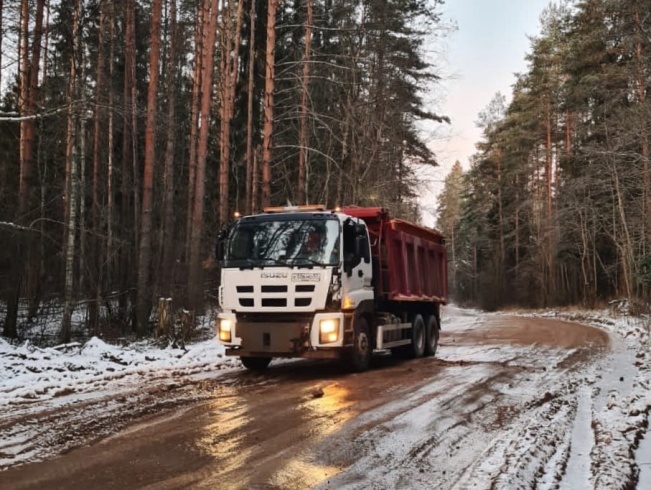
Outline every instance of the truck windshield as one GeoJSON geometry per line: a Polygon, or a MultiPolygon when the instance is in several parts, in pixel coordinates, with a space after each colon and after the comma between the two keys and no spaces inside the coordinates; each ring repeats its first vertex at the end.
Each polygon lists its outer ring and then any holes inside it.
{"type": "Polygon", "coordinates": [[[338,219],[290,219],[248,220],[244,219],[235,225],[230,235],[225,252],[224,267],[276,267],[280,266],[303,267],[337,265],[340,261],[340,225],[338,219]]]}

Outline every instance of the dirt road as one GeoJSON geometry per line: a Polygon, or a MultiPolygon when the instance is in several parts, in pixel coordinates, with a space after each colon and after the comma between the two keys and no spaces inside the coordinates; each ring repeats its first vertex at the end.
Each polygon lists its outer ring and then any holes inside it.
{"type": "Polygon", "coordinates": [[[206,381],[192,387],[180,386],[172,398],[167,390],[150,390],[138,403],[121,400],[105,401],[102,407],[69,407],[62,413],[39,414],[34,420],[21,420],[22,424],[43,423],[43,441],[55,445],[64,442],[69,429],[83,445],[55,458],[0,471],[0,489],[211,488],[228,489],[381,488],[459,488],[488,480],[505,483],[523,471],[537,482],[560,482],[572,451],[558,452],[576,413],[581,397],[583,373],[594,361],[607,355],[610,342],[606,332],[577,324],[543,319],[488,316],[444,326],[438,357],[401,362],[381,353],[374,357],[372,371],[352,375],[333,363],[304,361],[274,363],[264,375],[243,371],[206,381]],[[118,433],[94,440],[119,429],[118,433]]]}

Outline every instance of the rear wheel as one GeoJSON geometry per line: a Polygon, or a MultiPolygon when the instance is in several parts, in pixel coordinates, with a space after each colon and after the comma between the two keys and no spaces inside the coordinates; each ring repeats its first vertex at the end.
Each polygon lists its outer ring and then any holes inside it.
{"type": "Polygon", "coordinates": [[[353,348],[350,354],[349,362],[354,371],[361,372],[368,370],[370,363],[372,351],[367,320],[362,317],[358,317],[355,322],[353,344],[353,348]]]}
{"type": "Polygon", "coordinates": [[[410,356],[414,358],[424,357],[423,356],[425,352],[426,344],[426,339],[425,324],[423,319],[421,315],[416,315],[412,322],[412,342],[410,352],[410,356]]]}
{"type": "Polygon", "coordinates": [[[242,356],[240,359],[242,363],[247,369],[255,371],[262,371],[266,369],[270,363],[272,359],[271,357],[249,357],[242,356]]]}
{"type": "Polygon", "coordinates": [[[428,320],[426,331],[426,335],[425,356],[434,356],[437,350],[439,338],[439,324],[438,320],[435,315],[431,315],[428,320]]]}

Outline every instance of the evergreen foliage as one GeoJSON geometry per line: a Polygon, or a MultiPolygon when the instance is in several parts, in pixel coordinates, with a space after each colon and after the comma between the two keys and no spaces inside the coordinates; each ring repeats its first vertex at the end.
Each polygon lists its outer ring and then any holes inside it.
{"type": "MultiPolygon", "coordinates": [[[[651,57],[651,21],[649,1],[582,0],[573,5],[552,5],[542,14],[542,34],[532,39],[528,70],[519,76],[507,109],[496,119],[482,118],[483,140],[478,146],[470,169],[464,176],[463,195],[455,234],[454,295],[461,301],[472,301],[490,309],[510,304],[538,306],[578,303],[589,305],[615,297],[649,300],[649,250],[651,234],[651,183],[649,156],[651,57]]],[[[448,223],[450,208],[442,202],[441,225],[448,223]]]]}
{"type": "MultiPolygon", "coordinates": [[[[157,2],[149,0],[81,0],[69,1],[17,0],[3,4],[2,113],[33,117],[34,124],[0,118],[0,242],[0,303],[8,308],[0,314],[4,335],[15,336],[31,319],[18,316],[18,305],[27,302],[35,316],[46,297],[61,300],[61,292],[73,276],[72,299],[90,304],[88,324],[93,333],[145,333],[146,310],[159,296],[174,297],[176,305],[201,306],[204,291],[214,296],[213,242],[225,217],[220,215],[220,183],[225,182],[228,212],[259,208],[261,176],[268,1],[244,0],[240,12],[237,0],[163,0],[156,106],[148,106],[152,20],[157,2]],[[251,137],[257,173],[247,163],[248,79],[253,79],[251,137]],[[208,74],[205,62],[209,19],[217,20],[213,70],[208,74]],[[201,83],[213,75],[207,114],[201,106],[201,83]],[[37,13],[45,18],[38,58],[35,49],[37,13]],[[229,93],[226,70],[234,66],[234,93],[229,93]],[[29,73],[39,66],[36,89],[30,92],[29,73]],[[251,25],[254,29],[253,70],[249,70],[251,25]],[[145,135],[153,120],[155,144],[147,143],[145,135]],[[199,133],[209,123],[203,156],[199,133]],[[151,208],[142,203],[152,179],[151,208]],[[199,258],[190,245],[199,230],[199,258]],[[153,161],[153,180],[147,172],[145,161],[153,161]],[[139,320],[136,326],[135,303],[139,303],[139,320]],[[221,121],[231,120],[228,132],[221,121]],[[230,104],[232,114],[221,109],[230,104]]],[[[424,41],[440,27],[439,0],[311,0],[313,12],[307,120],[307,201],[334,205],[376,205],[389,207],[395,215],[413,219],[418,213],[414,164],[437,164],[417,125],[421,120],[447,121],[424,105],[424,91],[438,75],[425,56],[424,41]]],[[[300,117],[305,43],[306,0],[280,0],[276,20],[274,109],[270,190],[272,205],[297,204],[300,117]]]]}

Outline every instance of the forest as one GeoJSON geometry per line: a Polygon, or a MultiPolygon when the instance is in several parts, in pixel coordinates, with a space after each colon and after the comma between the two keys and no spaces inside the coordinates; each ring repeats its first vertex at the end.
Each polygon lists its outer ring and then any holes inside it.
{"type": "MultiPolygon", "coordinates": [[[[53,316],[60,319],[59,342],[71,341],[73,318],[91,335],[149,335],[158,298],[171,298],[175,309],[197,313],[214,300],[218,277],[214,254],[215,238],[236,212],[255,213],[265,206],[310,203],[385,206],[397,217],[419,220],[422,188],[418,166],[438,165],[425,127],[448,125],[449,119],[434,108],[442,70],[432,54],[450,32],[439,0],[95,0],[0,0],[0,325],[4,338],[20,338],[23,330],[53,316]]],[[[649,160],[651,57],[651,0],[570,0],[551,3],[541,17],[541,31],[530,39],[526,71],[518,74],[511,94],[497,94],[477,118],[483,135],[469,164],[456,162],[438,199],[438,226],[447,238],[451,300],[492,310],[510,306],[543,307],[578,304],[591,307],[622,298],[641,307],[649,302],[651,289],[651,179],[649,160]]]]}
{"type": "Polygon", "coordinates": [[[438,0],[0,0],[0,324],[4,338],[21,340],[26,330],[59,318],[58,342],[69,342],[76,335],[73,325],[81,325],[85,334],[108,338],[150,335],[158,298],[171,298],[175,310],[198,314],[216,295],[215,238],[236,212],[251,213],[270,205],[311,203],[385,206],[396,216],[419,219],[417,167],[437,164],[422,124],[443,125],[450,121],[427,102],[441,75],[430,52],[446,33],[438,0]]]}
{"type": "Polygon", "coordinates": [[[584,0],[551,4],[543,15],[541,33],[531,39],[527,71],[518,75],[509,98],[498,93],[477,119],[484,135],[467,171],[459,161],[445,180],[445,189],[439,197],[438,225],[447,235],[450,260],[450,286],[457,301],[472,303],[488,309],[516,306],[545,307],[560,305],[600,306],[610,301],[628,301],[638,312],[647,310],[651,283],[651,180],[649,162],[649,133],[651,126],[651,108],[648,91],[651,85],[651,3],[647,0],[584,0]]]}

